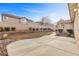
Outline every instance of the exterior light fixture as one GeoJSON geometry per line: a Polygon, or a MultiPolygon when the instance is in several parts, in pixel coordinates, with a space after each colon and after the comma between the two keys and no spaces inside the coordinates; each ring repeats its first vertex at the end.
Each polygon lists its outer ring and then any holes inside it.
{"type": "Polygon", "coordinates": [[[77,8],[74,8],[74,12],[77,12],[79,7],[75,7],[77,8]]]}
{"type": "Polygon", "coordinates": [[[74,11],[75,13],[77,10],[77,8],[75,8],[74,11]]]}

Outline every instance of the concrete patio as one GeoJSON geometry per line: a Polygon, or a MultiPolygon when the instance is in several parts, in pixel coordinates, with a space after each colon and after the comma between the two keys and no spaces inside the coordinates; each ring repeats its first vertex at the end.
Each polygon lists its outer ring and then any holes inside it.
{"type": "Polygon", "coordinates": [[[78,56],[79,54],[79,50],[77,45],[76,44],[75,40],[73,38],[65,37],[54,36],[54,34],[50,34],[52,35],[48,35],[38,38],[32,39],[28,39],[17,41],[8,45],[7,47],[8,55],[11,56],[78,56]]]}

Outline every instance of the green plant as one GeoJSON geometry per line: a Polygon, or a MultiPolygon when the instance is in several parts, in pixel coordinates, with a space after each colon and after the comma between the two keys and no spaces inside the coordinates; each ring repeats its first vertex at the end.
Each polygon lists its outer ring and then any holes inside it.
{"type": "Polygon", "coordinates": [[[5,27],[4,30],[6,31],[10,31],[10,27],[5,27]]]}
{"type": "Polygon", "coordinates": [[[63,31],[63,29],[58,29],[58,30],[61,34],[63,31]]]}
{"type": "Polygon", "coordinates": [[[11,30],[14,31],[17,29],[14,27],[12,27],[11,30]]]}
{"type": "Polygon", "coordinates": [[[3,27],[0,27],[0,32],[4,31],[3,27]]]}

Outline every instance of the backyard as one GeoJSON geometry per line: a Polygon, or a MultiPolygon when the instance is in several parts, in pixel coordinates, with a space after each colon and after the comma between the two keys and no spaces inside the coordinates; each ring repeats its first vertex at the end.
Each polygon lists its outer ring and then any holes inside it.
{"type": "MultiPolygon", "coordinates": [[[[4,39],[18,39],[16,40],[24,39],[28,39],[40,37],[46,35],[52,34],[52,32],[5,32],[8,34],[6,38],[4,39]]],[[[0,33],[0,34],[4,34],[2,33],[0,33]]]]}

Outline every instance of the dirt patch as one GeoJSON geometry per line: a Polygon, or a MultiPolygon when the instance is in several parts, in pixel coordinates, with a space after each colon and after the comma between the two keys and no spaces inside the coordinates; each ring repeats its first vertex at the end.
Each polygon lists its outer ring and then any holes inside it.
{"type": "Polygon", "coordinates": [[[9,33],[7,39],[18,39],[16,40],[24,39],[28,39],[40,37],[46,35],[52,34],[52,32],[19,32],[17,33],[9,33]]]}

